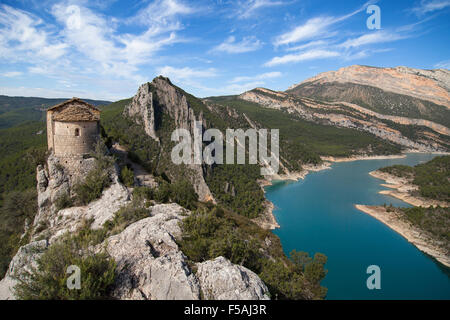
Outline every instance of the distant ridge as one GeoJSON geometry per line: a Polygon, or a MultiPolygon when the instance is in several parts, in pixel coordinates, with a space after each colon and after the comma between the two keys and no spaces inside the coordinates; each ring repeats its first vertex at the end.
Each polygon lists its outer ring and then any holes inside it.
{"type": "MultiPolygon", "coordinates": [[[[0,129],[9,128],[27,121],[37,121],[42,120],[44,115],[43,111],[47,108],[67,100],[71,98],[52,98],[30,97],[0,95],[0,129]]],[[[95,106],[108,105],[112,102],[105,100],[100,100],[86,99],[82,98],[82,100],[95,106]]]]}

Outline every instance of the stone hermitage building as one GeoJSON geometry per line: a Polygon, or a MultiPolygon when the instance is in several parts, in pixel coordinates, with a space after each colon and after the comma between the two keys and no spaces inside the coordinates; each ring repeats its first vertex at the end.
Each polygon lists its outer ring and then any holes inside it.
{"type": "Polygon", "coordinates": [[[49,108],[46,115],[47,127],[47,135],[48,149],[53,155],[59,159],[59,163],[67,169],[70,175],[83,173],[86,171],[84,160],[94,148],[96,142],[100,135],[100,110],[92,105],[77,98],[71,99],[49,108]]]}

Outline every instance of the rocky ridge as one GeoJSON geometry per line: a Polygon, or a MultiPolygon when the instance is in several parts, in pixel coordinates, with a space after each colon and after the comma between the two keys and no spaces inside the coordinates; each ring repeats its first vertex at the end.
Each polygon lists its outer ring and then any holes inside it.
{"type": "MultiPolygon", "coordinates": [[[[178,129],[186,129],[190,131],[192,137],[194,133],[194,121],[201,122],[204,130],[206,123],[201,111],[197,115],[193,109],[189,104],[185,95],[182,91],[174,86],[169,79],[160,76],[156,78],[150,83],[146,83],[140,86],[131,103],[126,106],[124,110],[124,115],[132,119],[137,123],[143,126],[147,135],[159,142],[159,137],[157,136],[158,120],[158,115],[165,112],[173,121],[174,127],[178,129]]],[[[193,186],[201,201],[210,201],[215,202],[214,198],[205,181],[204,174],[205,169],[203,165],[195,164],[188,165],[191,173],[188,178],[191,180],[193,186]]]]}
{"type": "Polygon", "coordinates": [[[403,135],[399,130],[391,127],[381,120],[386,119],[400,124],[419,125],[425,126],[440,134],[450,135],[450,130],[444,126],[427,120],[385,115],[380,114],[357,105],[344,102],[337,102],[331,103],[323,102],[319,102],[312,99],[296,97],[286,93],[273,91],[263,88],[257,88],[239,95],[239,98],[251,102],[257,103],[264,107],[280,110],[284,110],[292,115],[297,116],[309,121],[320,122],[339,127],[352,128],[369,132],[381,138],[403,146],[409,149],[425,152],[429,152],[446,151],[446,147],[447,141],[443,141],[433,133],[423,134],[418,140],[413,140],[403,135]]]}
{"type": "Polygon", "coordinates": [[[288,91],[292,91],[302,85],[310,84],[314,83],[320,85],[320,84],[336,82],[337,83],[352,83],[356,84],[374,86],[386,91],[412,96],[420,99],[424,99],[443,106],[450,108],[450,71],[445,69],[426,70],[410,68],[402,66],[391,68],[381,68],[357,65],[345,67],[338,70],[321,73],[289,88],[288,91]]]}
{"type": "MultiPolygon", "coordinates": [[[[112,295],[114,299],[153,300],[167,300],[182,299],[197,300],[201,298],[212,299],[265,299],[269,297],[267,288],[255,273],[248,269],[234,264],[222,257],[199,264],[200,273],[195,274],[177,243],[182,234],[179,224],[191,212],[176,204],[154,204],[148,208],[149,216],[130,225],[121,232],[107,238],[104,242],[93,249],[98,250],[104,248],[117,263],[117,273],[112,295]]],[[[62,193],[71,189],[64,168],[57,165],[57,158],[49,157],[46,166],[37,167],[37,184],[39,204],[39,210],[33,225],[41,230],[32,232],[30,243],[21,247],[11,262],[7,273],[0,283],[0,299],[15,299],[14,288],[17,281],[14,277],[16,272],[36,264],[36,259],[50,246],[65,234],[76,232],[87,220],[91,221],[90,228],[99,230],[105,222],[112,220],[116,212],[131,201],[131,191],[121,184],[116,175],[111,186],[104,191],[100,199],[94,201],[85,206],[73,207],[57,210],[53,201],[62,193]]]]}

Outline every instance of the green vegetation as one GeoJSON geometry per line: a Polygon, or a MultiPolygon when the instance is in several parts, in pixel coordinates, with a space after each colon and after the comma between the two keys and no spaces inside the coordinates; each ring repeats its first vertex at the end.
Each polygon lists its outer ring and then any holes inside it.
{"type": "Polygon", "coordinates": [[[450,156],[439,156],[425,163],[417,165],[413,167],[401,165],[392,166],[379,169],[380,171],[392,174],[400,177],[404,177],[411,180],[411,182],[419,187],[418,193],[420,196],[432,199],[444,201],[450,201],[450,156]]]}
{"type": "MultiPolygon", "coordinates": [[[[430,161],[414,166],[397,165],[378,169],[381,171],[400,177],[406,178],[414,184],[419,186],[419,190],[412,194],[435,200],[446,201],[450,201],[450,156],[438,156],[430,161]]],[[[405,220],[427,233],[433,238],[438,241],[435,242],[450,253],[450,208],[435,207],[423,208],[424,207],[401,208],[395,208],[391,206],[386,210],[399,212],[405,220]]]]}
{"type": "Polygon", "coordinates": [[[147,187],[136,187],[133,191],[133,198],[138,202],[145,201],[154,200],[160,203],[165,203],[174,202],[187,209],[191,210],[197,208],[198,204],[198,197],[195,191],[192,186],[189,182],[185,180],[181,180],[173,183],[169,183],[161,179],[158,188],[155,189],[147,187]]]}
{"type": "Polygon", "coordinates": [[[413,167],[405,165],[394,165],[392,166],[386,167],[378,169],[380,171],[388,173],[396,176],[401,177],[412,179],[414,178],[414,175],[415,171],[413,167]]]}
{"type": "Polygon", "coordinates": [[[108,187],[111,183],[110,177],[107,171],[106,172],[98,167],[97,167],[88,172],[88,173],[83,181],[77,184],[73,187],[76,196],[73,202],[80,205],[85,205],[89,203],[94,200],[98,199],[102,195],[102,191],[108,187]]]}
{"type": "Polygon", "coordinates": [[[111,171],[113,170],[114,160],[111,156],[106,155],[106,148],[103,142],[99,140],[95,146],[95,149],[92,155],[95,159],[95,165],[86,175],[83,180],[73,186],[73,190],[76,194],[71,201],[76,205],[85,205],[101,197],[103,191],[112,184],[111,175],[111,171]]]}
{"type": "Polygon", "coordinates": [[[125,166],[121,169],[120,174],[120,179],[122,183],[129,187],[132,187],[134,184],[134,174],[132,169],[127,166],[125,166]]]}
{"type": "Polygon", "coordinates": [[[182,250],[192,262],[200,262],[222,256],[228,258],[231,262],[245,266],[258,274],[268,287],[273,299],[320,299],[325,297],[327,290],[319,285],[326,273],[324,268],[326,257],[318,253],[314,259],[310,259],[307,253],[298,253],[305,257],[304,261],[297,260],[298,254],[294,253],[292,261],[286,258],[283,252],[278,238],[272,233],[257,226],[246,218],[216,206],[201,207],[183,220],[182,225],[183,237],[179,244],[182,250]],[[271,245],[266,245],[266,239],[270,239],[271,245]]]}
{"type": "Polygon", "coordinates": [[[33,187],[34,190],[36,183],[36,165],[44,162],[46,155],[46,131],[43,123],[37,122],[28,122],[13,128],[5,129],[0,129],[0,206],[4,195],[12,191],[23,191],[33,187]]]}
{"type": "Polygon", "coordinates": [[[211,169],[212,173],[207,175],[206,181],[215,198],[223,205],[227,208],[238,213],[250,218],[256,218],[263,210],[264,194],[260,186],[255,182],[263,177],[260,174],[260,167],[257,165],[231,165],[226,164],[215,166],[211,169]]]}
{"type": "Polygon", "coordinates": [[[116,265],[113,259],[104,251],[95,254],[92,249],[87,248],[87,243],[82,235],[70,236],[51,245],[37,260],[37,267],[31,267],[31,271],[21,270],[15,276],[19,283],[15,287],[15,293],[18,299],[25,300],[69,300],[108,299],[109,291],[114,282],[116,265]],[[78,266],[80,269],[81,280],[80,289],[74,290],[70,290],[67,286],[67,281],[71,274],[67,272],[67,268],[72,265],[78,266]]]}
{"type": "Polygon", "coordinates": [[[434,208],[412,207],[414,208],[398,208],[404,215],[405,219],[411,223],[415,226],[425,231],[439,241],[443,243],[443,247],[450,253],[450,209],[438,207],[434,208]]]}
{"type": "Polygon", "coordinates": [[[37,197],[36,190],[32,189],[28,189],[24,191],[15,191],[11,192],[5,197],[3,205],[0,209],[0,278],[2,278],[6,272],[10,261],[17,251],[20,246],[26,244],[29,239],[29,235],[25,235],[22,239],[21,235],[24,231],[25,220],[30,226],[32,223],[37,210],[37,197]]]}
{"type": "Polygon", "coordinates": [[[361,151],[366,151],[370,148],[372,154],[392,154],[400,152],[400,148],[382,140],[370,134],[352,129],[341,128],[313,123],[294,116],[284,111],[276,110],[262,107],[258,104],[238,99],[228,99],[210,98],[216,103],[225,105],[233,108],[240,113],[244,113],[254,121],[266,128],[276,128],[280,129],[280,146],[282,146],[280,153],[281,157],[286,160],[293,166],[292,169],[299,169],[294,165],[297,163],[311,163],[316,164],[321,162],[320,156],[327,156],[346,157],[361,151]]]}

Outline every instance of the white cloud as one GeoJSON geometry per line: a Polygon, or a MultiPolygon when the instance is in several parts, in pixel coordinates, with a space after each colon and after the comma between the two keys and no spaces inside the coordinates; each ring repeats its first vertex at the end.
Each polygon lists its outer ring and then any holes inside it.
{"type": "Polygon", "coordinates": [[[223,90],[215,94],[239,94],[244,92],[255,88],[264,85],[264,81],[253,81],[244,83],[236,84],[232,84],[225,86],[223,90]]]}
{"type": "Polygon", "coordinates": [[[232,54],[249,52],[257,50],[261,48],[263,43],[254,37],[244,37],[240,42],[236,42],[235,36],[230,36],[223,42],[217,46],[212,49],[211,48],[211,52],[224,52],[232,54]]]}
{"type": "MultiPolygon", "coordinates": [[[[116,23],[100,15],[93,12],[89,8],[73,5],[58,4],[53,6],[52,13],[64,27],[62,34],[65,41],[82,56],[76,58],[82,61],[83,67],[102,74],[132,80],[137,83],[145,81],[143,77],[139,75],[139,65],[149,63],[156,52],[167,46],[182,40],[170,29],[164,29],[164,25],[152,25],[140,34],[118,34],[116,23]]],[[[166,17],[172,17],[178,13],[188,10],[177,7],[177,2],[168,0],[156,2],[151,4],[162,3],[166,9],[166,17]]]]}
{"type": "MultiPolygon", "coordinates": [[[[0,4],[0,59],[12,63],[23,63],[25,72],[40,76],[47,81],[54,81],[56,90],[70,85],[69,81],[76,82],[82,86],[89,82],[97,93],[105,89],[112,90],[115,95],[150,79],[142,75],[155,61],[156,53],[170,45],[184,40],[175,32],[183,27],[176,17],[193,11],[176,0],[160,0],[152,2],[146,9],[162,10],[153,20],[144,26],[144,30],[138,33],[123,33],[120,29],[124,20],[119,21],[113,17],[106,16],[87,7],[92,3],[82,0],[78,1],[64,0],[53,5],[48,11],[55,19],[51,22],[45,21],[31,13],[0,4]]],[[[104,91],[106,97],[111,95],[104,91]]]]}
{"type": "Polygon", "coordinates": [[[320,37],[327,37],[331,32],[330,27],[335,24],[343,21],[366,9],[367,5],[375,1],[369,1],[362,6],[358,9],[346,15],[339,17],[324,16],[312,18],[308,20],[303,24],[296,27],[292,30],[283,34],[282,34],[275,39],[274,44],[275,46],[286,45],[303,41],[314,39],[320,37]]]}
{"type": "Polygon", "coordinates": [[[241,76],[233,78],[230,82],[232,83],[236,83],[248,81],[259,81],[267,79],[277,78],[282,76],[282,73],[280,72],[269,72],[267,73],[260,74],[253,76],[241,76]]]}
{"type": "Polygon", "coordinates": [[[24,73],[17,71],[9,71],[11,72],[6,72],[2,74],[1,75],[5,77],[17,77],[22,75],[24,73]]]}
{"type": "Polygon", "coordinates": [[[318,40],[314,41],[311,41],[305,44],[298,46],[287,48],[286,47],[286,51],[298,51],[314,47],[319,47],[328,46],[329,44],[329,42],[322,40],[318,40]]]}
{"type": "Polygon", "coordinates": [[[217,76],[217,72],[214,68],[204,69],[193,69],[189,67],[177,68],[170,66],[163,66],[165,67],[158,68],[157,71],[158,74],[165,76],[175,81],[186,82],[193,83],[190,81],[195,81],[195,79],[208,78],[217,76]]]}
{"type": "Polygon", "coordinates": [[[335,22],[335,18],[331,17],[318,17],[309,19],[306,23],[297,27],[292,30],[277,37],[274,44],[277,46],[290,44],[302,41],[309,40],[315,37],[322,36],[327,32],[329,26],[335,22]]]}
{"type": "Polygon", "coordinates": [[[239,1],[237,4],[238,8],[236,12],[236,15],[238,18],[245,19],[249,18],[255,15],[256,12],[260,9],[269,7],[280,6],[286,4],[281,1],[261,0],[246,0],[244,1],[239,1]]]}
{"type": "Polygon", "coordinates": [[[428,1],[422,0],[419,6],[412,8],[411,10],[418,15],[421,15],[440,10],[450,7],[450,1],[448,0],[434,0],[428,1]]]}
{"type": "Polygon", "coordinates": [[[356,38],[346,40],[346,41],[339,46],[347,48],[353,48],[371,44],[379,43],[383,43],[395,41],[407,38],[409,36],[397,34],[399,33],[382,30],[380,31],[368,33],[356,38]]]}
{"type": "Polygon", "coordinates": [[[314,50],[310,50],[293,54],[289,54],[279,57],[275,57],[270,60],[263,65],[268,66],[273,66],[282,64],[302,62],[303,61],[328,58],[337,57],[342,54],[336,51],[316,49],[312,49],[314,50]]]}
{"type": "Polygon", "coordinates": [[[180,24],[175,18],[180,15],[185,15],[194,13],[196,10],[179,1],[173,0],[156,0],[151,3],[145,8],[141,10],[136,16],[130,19],[131,22],[137,22],[141,24],[153,27],[157,25],[161,25],[165,29],[169,28],[173,30],[180,28],[180,24]]]}
{"type": "Polygon", "coordinates": [[[53,60],[57,59],[63,55],[67,49],[67,45],[61,42],[57,39],[51,39],[52,35],[45,30],[43,21],[39,18],[24,11],[16,9],[6,5],[0,5],[0,57],[6,58],[10,61],[19,61],[21,56],[25,56],[24,60],[48,59],[53,60]]]}

